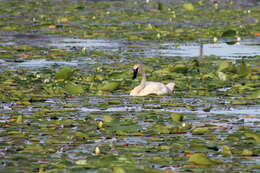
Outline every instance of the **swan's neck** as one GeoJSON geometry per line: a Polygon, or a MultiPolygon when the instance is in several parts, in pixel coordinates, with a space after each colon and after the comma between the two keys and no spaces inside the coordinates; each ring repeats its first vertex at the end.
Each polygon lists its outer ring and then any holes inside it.
{"type": "Polygon", "coordinates": [[[144,71],[142,67],[139,67],[140,72],[142,75],[142,79],[140,85],[136,87],[136,93],[138,93],[142,91],[145,87],[146,81],[146,76],[144,71]]]}
{"type": "Polygon", "coordinates": [[[141,66],[140,71],[142,75],[142,78],[140,86],[142,86],[143,89],[145,86],[146,80],[146,76],[144,71],[142,67],[141,66]]]}

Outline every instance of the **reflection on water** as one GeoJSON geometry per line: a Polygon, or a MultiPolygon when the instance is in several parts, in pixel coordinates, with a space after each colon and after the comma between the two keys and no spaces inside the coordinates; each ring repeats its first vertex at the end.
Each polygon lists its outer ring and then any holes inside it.
{"type": "Polygon", "coordinates": [[[92,50],[94,49],[108,51],[117,53],[124,56],[124,51],[127,55],[151,57],[159,57],[157,56],[166,57],[176,56],[185,57],[197,57],[202,55],[207,56],[214,55],[223,58],[240,58],[244,56],[255,56],[260,55],[260,38],[248,39],[240,40],[242,41],[232,45],[220,41],[216,44],[217,43],[208,43],[202,44],[194,42],[177,43],[175,42],[162,43],[140,42],[136,43],[136,42],[117,40],[93,39],[87,39],[87,40],[76,38],[72,38],[49,35],[39,35],[19,34],[14,35],[1,35],[2,39],[2,43],[0,45],[29,45],[43,47],[55,47],[61,49],[70,50],[73,48],[79,48],[79,50],[84,47],[88,50],[92,50]]]}
{"type": "Polygon", "coordinates": [[[78,65],[78,61],[64,62],[66,61],[48,61],[44,59],[38,59],[34,60],[31,60],[23,62],[18,64],[18,67],[36,68],[44,67],[54,65],[56,64],[61,65],[67,65],[76,66],[78,65]]]}
{"type": "MultiPolygon", "coordinates": [[[[135,105],[137,106],[129,106],[111,107],[105,110],[96,108],[87,108],[85,107],[81,108],[81,111],[88,112],[101,112],[99,111],[106,112],[116,112],[131,111],[138,112],[152,110],[161,111],[176,112],[193,113],[204,114],[206,113],[202,110],[188,110],[185,108],[180,107],[172,109],[169,108],[165,109],[148,109],[144,108],[139,105],[135,105]]],[[[260,115],[260,108],[255,108],[249,109],[251,108],[246,109],[246,108],[243,109],[233,108],[229,110],[225,110],[225,109],[222,110],[218,108],[219,109],[213,110],[215,109],[211,109],[210,113],[215,114],[233,114],[231,115],[245,114],[243,115],[249,114],[260,115]]]]}
{"type": "Polygon", "coordinates": [[[195,43],[189,43],[181,44],[176,48],[174,43],[164,43],[160,45],[163,46],[167,47],[167,49],[153,49],[147,50],[147,55],[151,54],[154,56],[174,56],[191,57],[202,56],[200,55],[207,56],[214,55],[223,58],[231,59],[236,58],[240,58],[244,56],[255,56],[260,55],[260,39],[255,41],[250,40],[246,40],[242,42],[232,45],[223,42],[221,43],[215,44],[211,43],[203,44],[203,45],[195,43]]]}
{"type": "Polygon", "coordinates": [[[82,64],[105,64],[117,62],[118,63],[129,63],[129,60],[124,58],[129,56],[138,58],[147,57],[173,57],[177,56],[185,58],[214,55],[221,58],[232,59],[239,59],[245,56],[260,56],[260,40],[259,38],[243,40],[236,44],[230,45],[221,41],[217,44],[209,43],[204,44],[188,42],[186,43],[178,43],[172,42],[168,43],[134,42],[118,40],[90,39],[85,40],[77,38],[71,38],[49,35],[16,34],[14,35],[1,35],[2,39],[0,45],[28,45],[49,48],[56,48],[63,49],[66,51],[81,51],[83,47],[88,51],[97,50],[120,55],[121,58],[108,60],[104,58],[104,60],[100,59],[98,61],[85,55],[82,62],[81,57],[75,58],[71,61],[58,61],[41,59],[33,60],[28,60],[22,59],[22,62],[16,61],[10,62],[0,59],[0,69],[9,68],[17,68],[21,67],[30,68],[38,68],[47,67],[53,65],[67,65],[76,66],[82,64]]]}

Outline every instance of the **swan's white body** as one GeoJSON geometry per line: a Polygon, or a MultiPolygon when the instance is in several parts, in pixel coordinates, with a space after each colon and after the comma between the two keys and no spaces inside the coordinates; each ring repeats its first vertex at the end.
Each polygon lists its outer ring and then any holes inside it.
{"type": "Polygon", "coordinates": [[[141,65],[140,64],[136,64],[134,67],[135,72],[134,73],[133,79],[136,77],[138,70],[142,73],[142,79],[141,84],[134,88],[130,93],[131,96],[145,96],[151,94],[161,95],[166,94],[171,94],[175,85],[175,83],[170,83],[166,85],[162,84],[164,83],[156,82],[147,82],[146,79],[145,73],[141,65]]]}

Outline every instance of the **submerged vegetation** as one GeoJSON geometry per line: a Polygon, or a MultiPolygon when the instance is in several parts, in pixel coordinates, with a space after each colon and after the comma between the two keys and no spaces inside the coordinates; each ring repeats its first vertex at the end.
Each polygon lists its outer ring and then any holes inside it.
{"type": "Polygon", "coordinates": [[[2,0],[0,4],[0,53],[0,172],[111,172],[115,173],[158,172],[259,172],[260,168],[260,128],[260,53],[254,48],[252,54],[231,56],[229,51],[222,56],[211,55],[207,56],[186,56],[182,54],[172,56],[170,50],[179,50],[184,41],[194,41],[205,44],[212,41],[229,45],[246,38],[257,40],[246,46],[259,46],[259,3],[252,1],[248,2],[223,0],[215,3],[207,0],[193,1],[154,1],[147,3],[143,1],[42,1],[27,0],[23,1],[12,1],[2,0]],[[130,97],[129,93],[139,82],[131,80],[132,66],[137,63],[143,64],[148,81],[159,81],[166,84],[173,81],[177,84],[172,94],[160,96],[130,97]],[[65,37],[77,38],[66,41],[65,37]],[[174,42],[174,46],[163,43],[174,42]]]}

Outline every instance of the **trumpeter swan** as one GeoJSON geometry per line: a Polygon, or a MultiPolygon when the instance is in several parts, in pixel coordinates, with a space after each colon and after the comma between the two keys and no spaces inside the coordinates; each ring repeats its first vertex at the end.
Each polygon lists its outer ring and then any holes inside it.
{"type": "Polygon", "coordinates": [[[172,93],[173,89],[175,85],[173,82],[166,85],[162,84],[164,83],[156,82],[147,82],[146,80],[146,76],[143,68],[140,64],[136,64],[135,66],[134,64],[133,70],[134,70],[132,79],[135,79],[139,71],[142,75],[142,79],[140,85],[139,85],[133,89],[130,93],[131,96],[145,96],[151,94],[158,94],[156,95],[168,94],[172,93]]]}

